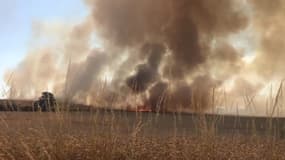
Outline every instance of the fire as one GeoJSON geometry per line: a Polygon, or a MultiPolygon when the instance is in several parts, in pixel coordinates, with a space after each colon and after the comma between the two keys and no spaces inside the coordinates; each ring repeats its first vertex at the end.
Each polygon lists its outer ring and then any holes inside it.
{"type": "Polygon", "coordinates": [[[136,108],[136,112],[152,112],[152,110],[149,106],[143,105],[138,106],[136,108]]]}

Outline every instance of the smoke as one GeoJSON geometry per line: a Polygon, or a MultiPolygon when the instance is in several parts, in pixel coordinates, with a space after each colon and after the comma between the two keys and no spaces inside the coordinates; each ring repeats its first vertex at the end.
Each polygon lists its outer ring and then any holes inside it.
{"type": "MultiPolygon", "coordinates": [[[[237,51],[223,40],[228,36],[245,28],[247,24],[247,18],[245,14],[236,7],[237,2],[223,1],[219,4],[211,2],[200,1],[196,0],[186,1],[159,0],[154,2],[149,0],[141,1],[120,0],[115,2],[111,1],[88,1],[93,8],[92,14],[100,36],[105,38],[110,46],[114,46],[122,49],[135,48],[141,46],[151,51],[142,51],[137,54],[145,56],[139,56],[135,69],[135,73],[126,79],[127,86],[137,93],[146,92],[148,89],[150,93],[150,105],[154,107],[159,95],[167,84],[163,85],[158,82],[167,79],[166,83],[177,84],[171,92],[168,99],[174,106],[179,105],[192,108],[190,102],[192,89],[204,74],[205,78],[205,83],[211,83],[212,79],[215,75],[207,71],[214,67],[225,67],[225,69],[220,69],[221,76],[215,77],[217,81],[222,81],[226,78],[230,77],[234,72],[238,72],[241,62],[241,57],[239,57],[237,51]],[[151,65],[150,60],[156,61],[157,65],[151,65]],[[167,49],[164,51],[161,49],[153,49],[158,47],[167,49]],[[163,60],[163,65],[159,65],[162,58],[163,60]],[[189,82],[189,78],[192,79],[193,83],[189,82]],[[156,45],[148,45],[154,42],[156,45]],[[148,60],[144,59],[149,56],[148,60]],[[180,82],[184,85],[179,84],[180,82]]],[[[207,99],[209,86],[200,89],[201,96],[207,99]]],[[[130,57],[138,53],[129,53],[130,57]]]]}
{"type": "Polygon", "coordinates": [[[82,62],[78,64],[75,64],[68,69],[72,71],[71,73],[67,75],[67,82],[71,82],[68,85],[67,91],[66,91],[71,98],[75,96],[76,95],[83,93],[83,94],[91,92],[90,91],[90,89],[94,83],[98,82],[100,80],[98,76],[100,75],[100,73],[104,68],[106,63],[107,57],[106,53],[101,53],[98,51],[92,51],[88,56],[85,61],[82,62]]]}
{"type": "Polygon", "coordinates": [[[158,82],[150,89],[149,93],[150,93],[148,100],[148,105],[152,107],[151,109],[154,111],[157,111],[164,110],[164,106],[166,105],[167,94],[168,84],[164,82],[158,82]]]}
{"type": "MultiPolygon", "coordinates": [[[[264,81],[270,81],[272,77],[280,77],[284,76],[283,54],[284,46],[282,38],[284,34],[283,13],[283,1],[280,0],[273,4],[264,0],[260,1],[254,0],[250,1],[222,0],[218,2],[202,0],[158,0],[154,1],[150,0],[139,1],[127,0],[85,0],[86,4],[90,10],[90,15],[82,22],[72,25],[63,25],[57,33],[59,37],[49,39],[49,42],[57,41],[28,54],[19,66],[7,73],[6,80],[13,72],[13,80],[10,86],[18,90],[11,97],[30,97],[37,94],[41,91],[47,89],[54,91],[58,95],[68,97],[84,103],[92,103],[97,105],[111,100],[122,106],[144,104],[157,111],[164,110],[176,110],[180,108],[184,110],[205,110],[211,107],[211,96],[213,89],[224,87],[230,80],[235,79],[236,84],[231,91],[240,94],[242,86],[248,88],[251,95],[257,94],[265,82],[254,84],[254,78],[264,81]],[[256,51],[256,56],[252,62],[248,63],[244,60],[248,53],[243,53],[244,49],[230,42],[230,38],[249,30],[255,34],[254,40],[259,41],[256,51]]],[[[40,37],[49,37],[50,32],[37,27],[40,37]]]]}
{"type": "Polygon", "coordinates": [[[6,77],[9,78],[11,75],[13,79],[10,83],[11,87],[12,86],[10,95],[13,97],[21,97],[26,98],[30,96],[35,92],[37,92],[40,90],[44,90],[46,86],[41,86],[41,84],[47,84],[47,86],[50,81],[54,81],[58,75],[57,76],[56,69],[57,71],[56,65],[55,67],[56,60],[53,54],[47,49],[40,49],[30,53],[27,56],[18,66],[17,69],[14,70],[6,73],[6,77]],[[36,52],[40,52],[42,54],[36,54],[36,52]],[[21,88],[20,91],[16,89],[21,88]],[[39,67],[34,67],[37,66],[39,67]]]}
{"type": "Polygon", "coordinates": [[[276,78],[284,78],[285,74],[284,73],[284,61],[285,55],[284,57],[285,43],[283,39],[285,32],[285,24],[282,22],[285,16],[285,12],[283,7],[285,4],[285,2],[281,0],[278,0],[273,3],[269,3],[269,2],[265,0],[257,1],[254,0],[251,2],[254,10],[253,15],[252,22],[255,29],[259,38],[259,45],[258,52],[256,56],[255,62],[253,63],[255,68],[259,73],[259,74],[263,75],[265,79],[276,78]]]}
{"type": "Polygon", "coordinates": [[[165,53],[165,50],[163,46],[158,44],[145,44],[142,48],[140,53],[142,58],[146,56],[147,58],[146,63],[137,65],[135,74],[127,78],[126,82],[129,87],[135,92],[142,92],[146,91],[151,84],[155,82],[159,79],[159,71],[158,71],[163,53],[165,53]]]}
{"type": "Polygon", "coordinates": [[[102,36],[106,38],[112,44],[123,48],[136,46],[147,41],[158,41],[167,46],[171,53],[171,58],[173,62],[168,67],[171,71],[170,75],[174,78],[184,78],[184,76],[192,71],[200,64],[205,62],[209,54],[207,50],[214,39],[221,37],[225,37],[229,34],[238,31],[246,26],[247,22],[245,15],[241,12],[235,11],[235,3],[226,1],[219,3],[208,2],[195,0],[188,1],[184,0],[180,1],[165,0],[152,1],[148,0],[140,2],[124,0],[114,2],[112,1],[93,1],[93,16],[102,36]]]}

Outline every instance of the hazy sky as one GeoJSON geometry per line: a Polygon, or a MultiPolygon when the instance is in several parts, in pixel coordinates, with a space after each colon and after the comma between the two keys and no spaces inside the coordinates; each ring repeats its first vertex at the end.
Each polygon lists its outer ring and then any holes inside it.
{"type": "Polygon", "coordinates": [[[33,23],[38,22],[61,21],[70,21],[77,20],[86,16],[87,12],[84,4],[82,0],[0,0],[0,57],[0,83],[1,87],[4,85],[3,80],[3,75],[6,69],[15,67],[24,56],[26,54],[29,47],[29,41],[31,41],[32,33],[32,27],[33,23]]]}

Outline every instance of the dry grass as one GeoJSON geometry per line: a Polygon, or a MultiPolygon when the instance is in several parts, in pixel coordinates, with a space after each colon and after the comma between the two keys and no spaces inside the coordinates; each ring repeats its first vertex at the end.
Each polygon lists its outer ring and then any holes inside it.
{"type": "MultiPolygon", "coordinates": [[[[285,141],[267,137],[230,135],[224,136],[215,135],[213,132],[206,131],[196,135],[192,134],[180,134],[181,128],[169,128],[168,134],[163,136],[159,133],[146,134],[148,128],[153,127],[149,123],[141,118],[127,116],[122,113],[96,113],[92,114],[80,113],[0,113],[1,121],[0,125],[1,129],[0,136],[0,159],[10,160],[17,159],[30,159],[35,160],[39,159],[44,160],[87,159],[104,160],[108,159],[127,160],[135,160],[156,159],[160,160],[185,159],[285,159],[285,141]],[[108,116],[102,116],[102,114],[108,114],[108,116]],[[128,119],[128,122],[124,121],[128,119]]],[[[150,120],[150,117],[145,118],[150,120]]]]}

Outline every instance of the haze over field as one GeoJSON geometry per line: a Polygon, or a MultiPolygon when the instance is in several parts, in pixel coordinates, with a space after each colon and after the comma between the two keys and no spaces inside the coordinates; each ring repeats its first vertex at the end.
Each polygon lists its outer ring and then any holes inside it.
{"type": "Polygon", "coordinates": [[[10,98],[35,98],[42,90],[50,90],[60,97],[66,97],[82,103],[97,105],[133,106],[144,105],[149,106],[154,110],[165,108],[171,110],[181,109],[186,111],[193,110],[206,110],[214,106],[238,106],[245,107],[243,97],[254,98],[258,110],[265,110],[265,99],[275,94],[281,81],[284,77],[285,41],[281,38],[285,36],[284,9],[285,1],[279,0],[272,2],[265,0],[222,0],[218,2],[202,0],[146,0],[142,1],[124,0],[85,0],[86,16],[75,22],[47,21],[39,21],[33,25],[31,45],[28,46],[29,51],[17,66],[5,71],[4,79],[7,84],[10,98]],[[226,93],[230,102],[212,103],[214,88],[217,95],[226,93]]]}

